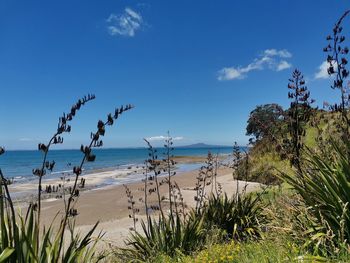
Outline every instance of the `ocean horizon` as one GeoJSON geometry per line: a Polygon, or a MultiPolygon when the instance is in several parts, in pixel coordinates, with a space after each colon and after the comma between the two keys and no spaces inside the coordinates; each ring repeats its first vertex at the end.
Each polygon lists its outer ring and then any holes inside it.
{"type": "MultiPolygon", "coordinates": [[[[102,169],[113,169],[124,168],[128,166],[142,165],[148,157],[148,148],[118,148],[94,149],[94,153],[96,154],[96,160],[93,162],[86,162],[83,169],[87,172],[102,169]]],[[[0,157],[0,167],[6,178],[13,178],[17,181],[20,181],[24,179],[37,178],[32,173],[32,169],[39,168],[42,162],[43,154],[41,151],[35,150],[10,150],[0,157]]],[[[55,150],[50,150],[48,154],[47,161],[55,161],[55,166],[51,175],[59,175],[65,172],[70,172],[74,166],[79,165],[83,155],[80,150],[66,149],[57,149],[55,150]]],[[[232,153],[232,147],[226,146],[216,148],[214,147],[201,148],[175,147],[172,153],[175,156],[205,156],[209,151],[214,154],[228,154],[232,153]]],[[[165,148],[157,148],[158,159],[164,158],[165,148]]],[[[243,150],[245,147],[241,147],[243,150]]]]}

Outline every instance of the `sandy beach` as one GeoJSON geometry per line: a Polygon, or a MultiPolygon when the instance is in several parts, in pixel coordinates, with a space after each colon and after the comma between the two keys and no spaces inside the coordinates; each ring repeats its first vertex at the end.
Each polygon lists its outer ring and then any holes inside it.
{"type": "MultiPolygon", "coordinates": [[[[83,233],[89,230],[98,221],[100,222],[96,233],[96,236],[100,230],[106,233],[100,245],[105,247],[109,244],[117,246],[123,246],[124,241],[128,234],[132,225],[132,221],[129,217],[129,213],[127,208],[128,204],[124,186],[120,185],[111,185],[94,188],[81,192],[75,207],[78,211],[78,215],[76,218],[77,229],[83,233]]],[[[185,204],[189,207],[193,207],[195,203],[194,198],[196,192],[194,189],[199,170],[197,169],[192,171],[179,173],[171,178],[177,182],[181,190],[185,204]]],[[[42,202],[42,220],[45,225],[49,225],[58,212],[62,215],[63,211],[63,199],[47,198],[42,202]]],[[[231,169],[224,167],[218,168],[217,182],[221,184],[223,191],[229,195],[233,195],[236,191],[237,186],[237,182],[233,180],[231,169]]],[[[125,173],[125,181],[132,192],[136,205],[141,211],[138,216],[139,222],[146,217],[143,212],[143,204],[138,201],[144,194],[142,190],[144,184],[139,176],[137,181],[133,182],[127,179],[126,173],[129,171],[117,171],[120,173],[125,173]]],[[[115,171],[102,171],[85,177],[87,185],[96,185],[102,180],[116,176],[115,171]]],[[[32,191],[36,186],[34,182],[29,184],[20,184],[11,186],[13,192],[23,191],[32,191]]],[[[190,163],[197,162],[201,162],[205,159],[198,157],[193,157],[187,158],[181,157],[181,162],[190,163]]],[[[247,187],[247,191],[254,191],[260,188],[260,184],[256,183],[248,183],[247,187]]],[[[161,194],[167,196],[167,188],[165,185],[161,187],[161,194]]],[[[240,191],[244,188],[246,182],[240,181],[238,186],[240,191]]],[[[156,195],[150,195],[150,203],[155,202],[156,195]]],[[[23,201],[18,201],[17,205],[25,208],[23,201]]],[[[140,174],[140,170],[126,169],[136,173],[140,174]]],[[[58,183],[59,181],[52,181],[50,183],[58,183]]],[[[208,189],[212,188],[209,185],[208,189]]]]}

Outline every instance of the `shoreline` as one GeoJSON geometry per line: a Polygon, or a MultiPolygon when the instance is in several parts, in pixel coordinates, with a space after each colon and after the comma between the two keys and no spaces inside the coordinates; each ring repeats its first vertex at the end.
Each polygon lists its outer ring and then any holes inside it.
{"type": "MultiPolygon", "coordinates": [[[[128,204],[128,200],[125,193],[125,189],[122,184],[110,184],[102,187],[97,187],[81,192],[75,206],[79,214],[74,219],[76,223],[78,231],[83,234],[88,232],[95,223],[100,222],[94,234],[95,238],[101,230],[105,235],[99,246],[106,249],[109,245],[118,246],[123,246],[132,226],[132,221],[129,217],[128,204]]],[[[178,173],[171,179],[176,182],[181,190],[186,206],[190,208],[195,206],[194,197],[196,193],[195,189],[196,179],[199,172],[199,166],[198,168],[178,173]]],[[[49,198],[42,201],[42,221],[43,225],[47,226],[51,224],[55,217],[54,226],[58,223],[64,211],[64,204],[63,199],[49,198]]],[[[218,169],[217,182],[221,184],[223,192],[230,196],[234,195],[237,190],[237,184],[232,175],[232,169],[223,166],[218,169]]],[[[145,194],[141,190],[144,185],[140,177],[135,181],[124,181],[132,192],[136,205],[140,210],[138,217],[138,226],[140,230],[140,221],[145,219],[144,206],[138,199],[145,194]]],[[[92,184],[91,180],[97,181],[110,175],[111,171],[104,171],[96,173],[91,177],[85,176],[88,184],[92,184]]],[[[30,201],[30,197],[25,200],[14,200],[15,205],[22,210],[22,215],[26,212],[27,203],[30,201]]],[[[249,192],[259,190],[262,184],[257,183],[247,182],[247,191],[249,192]]],[[[163,186],[160,190],[161,195],[166,197],[168,193],[167,187],[163,186]]],[[[238,192],[245,188],[246,182],[238,182],[238,192]]],[[[156,195],[149,196],[149,204],[156,203],[156,195]]],[[[187,165],[187,163],[179,163],[182,165],[187,165]]]]}
{"type": "MultiPolygon", "coordinates": [[[[82,192],[100,189],[113,185],[119,185],[128,184],[141,181],[143,178],[144,165],[140,164],[129,164],[127,165],[122,165],[114,167],[99,168],[85,171],[80,177],[86,179],[86,184],[78,190],[82,191],[82,192]]],[[[57,188],[57,191],[53,191],[49,193],[44,192],[42,196],[43,200],[48,199],[52,199],[59,196],[63,192],[61,188],[65,187],[67,191],[72,184],[74,176],[73,174],[65,172],[54,172],[44,176],[42,183],[43,191],[48,186],[57,188]]],[[[37,190],[38,177],[33,177],[25,181],[15,182],[9,185],[10,192],[14,200],[24,202],[31,197],[35,197],[37,190]]],[[[206,156],[177,156],[173,158],[177,163],[174,170],[178,174],[184,173],[198,169],[203,164],[206,159],[206,156]]],[[[221,155],[221,160],[227,159],[227,155],[221,155]]]]}

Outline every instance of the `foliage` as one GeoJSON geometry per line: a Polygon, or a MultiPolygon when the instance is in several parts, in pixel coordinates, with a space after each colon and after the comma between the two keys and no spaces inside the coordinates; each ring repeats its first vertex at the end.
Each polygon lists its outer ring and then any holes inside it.
{"type": "Polygon", "coordinates": [[[289,155],[290,162],[292,166],[296,167],[300,174],[301,166],[301,152],[304,146],[304,140],[306,133],[306,127],[311,117],[313,112],[311,106],[314,101],[313,99],[310,99],[310,93],[305,85],[305,81],[303,75],[299,70],[295,69],[293,73],[292,72],[292,77],[289,81],[288,88],[289,89],[288,96],[291,100],[290,108],[287,112],[287,117],[286,119],[288,126],[289,137],[284,139],[284,147],[289,155]]]}
{"type": "Polygon", "coordinates": [[[234,262],[234,260],[239,252],[241,248],[240,244],[235,242],[231,242],[227,244],[220,244],[222,245],[217,244],[210,247],[209,248],[202,251],[195,256],[193,260],[191,258],[183,261],[200,263],[209,262],[223,262],[221,263],[228,262],[234,262]]]}
{"type": "Polygon", "coordinates": [[[259,239],[262,235],[261,226],[266,223],[266,219],[263,213],[263,207],[260,201],[260,195],[254,196],[251,194],[241,194],[236,197],[230,198],[225,194],[220,197],[213,195],[209,198],[208,203],[202,214],[205,226],[208,230],[216,227],[224,231],[224,232],[228,238],[240,241],[251,239],[259,239]]]}
{"type": "Polygon", "coordinates": [[[250,136],[254,136],[256,140],[260,140],[265,137],[269,137],[271,141],[278,131],[278,127],[283,120],[283,111],[282,107],[277,104],[266,104],[264,105],[260,105],[255,108],[250,114],[247,123],[246,131],[246,135],[250,136]]]}
{"type": "Polygon", "coordinates": [[[270,142],[266,138],[254,143],[253,147],[249,148],[248,154],[243,159],[239,164],[237,168],[237,173],[239,176],[239,178],[252,182],[258,182],[267,185],[274,185],[282,183],[278,176],[278,171],[280,170],[286,172],[290,172],[291,168],[287,160],[282,160],[280,154],[276,150],[275,144],[270,142]],[[247,166],[247,157],[249,161],[247,166]]]}
{"type": "Polygon", "coordinates": [[[128,247],[126,248],[121,248],[119,252],[119,257],[122,259],[128,260],[132,262],[143,261],[147,261],[155,257],[160,253],[171,257],[178,253],[186,255],[201,248],[203,246],[205,238],[205,233],[202,226],[203,220],[198,217],[192,217],[184,222],[179,214],[174,214],[175,218],[169,217],[162,218],[160,215],[158,221],[150,219],[148,225],[142,222],[142,231],[138,232],[130,233],[130,236],[127,241],[128,247]]]}
{"type": "MultiPolygon", "coordinates": [[[[333,236],[332,240],[340,247],[346,244],[350,238],[350,215],[348,206],[350,201],[350,166],[347,153],[350,148],[350,142],[346,141],[346,148],[340,146],[336,141],[332,141],[332,160],[325,159],[310,151],[307,154],[308,157],[307,164],[309,168],[304,171],[302,179],[285,174],[284,177],[289,184],[294,187],[302,197],[306,205],[312,208],[311,212],[317,220],[319,226],[317,230],[311,232],[315,234],[312,239],[319,241],[327,236],[327,231],[331,231],[333,236]]],[[[328,251],[329,242],[325,242],[325,246],[328,251]]]]}
{"type": "MultiPolygon", "coordinates": [[[[227,243],[216,244],[205,249],[193,256],[187,256],[179,255],[174,258],[170,258],[165,255],[160,255],[151,262],[162,263],[173,263],[177,262],[184,263],[207,263],[211,262],[226,263],[265,263],[296,262],[312,262],[316,263],[325,262],[329,262],[328,259],[318,256],[313,256],[307,253],[303,254],[303,252],[298,245],[294,243],[285,236],[281,236],[277,239],[269,239],[261,240],[258,242],[254,242],[238,243],[234,241],[227,243]]],[[[345,260],[339,262],[346,262],[347,257],[345,260]]]]}
{"type": "MultiPolygon", "coordinates": [[[[253,262],[258,263],[264,262],[268,263],[273,262],[291,262],[304,259],[307,260],[307,257],[299,257],[297,248],[291,244],[284,246],[284,244],[278,244],[271,240],[263,240],[258,242],[238,243],[233,241],[227,244],[218,244],[211,247],[201,252],[193,259],[187,259],[182,262],[192,262],[196,263],[205,262],[236,263],[244,262],[249,263],[253,262]]],[[[311,262],[317,262],[316,260],[311,262]]]]}
{"type": "Polygon", "coordinates": [[[349,48],[344,44],[346,39],[343,33],[343,29],[342,24],[344,20],[349,14],[350,10],[348,10],[342,15],[336,23],[333,29],[332,35],[326,36],[329,43],[324,49],[327,54],[327,62],[330,64],[327,70],[329,75],[335,76],[332,87],[333,89],[337,89],[340,91],[341,97],[340,103],[329,106],[330,110],[340,112],[340,117],[341,117],[337,123],[337,128],[340,133],[342,138],[349,140],[350,138],[350,130],[349,109],[350,104],[349,97],[350,93],[349,86],[345,82],[349,75],[349,71],[346,67],[348,61],[346,57],[349,52],[349,48]]]}

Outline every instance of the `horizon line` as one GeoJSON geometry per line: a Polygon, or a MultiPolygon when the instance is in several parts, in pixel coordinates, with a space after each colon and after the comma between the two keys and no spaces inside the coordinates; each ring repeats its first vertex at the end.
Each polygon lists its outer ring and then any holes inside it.
{"type": "MultiPolygon", "coordinates": [[[[149,147],[145,146],[127,146],[123,147],[109,147],[93,148],[99,150],[118,149],[146,149],[149,147]]],[[[8,149],[7,150],[5,146],[5,151],[40,151],[36,148],[20,149],[21,148],[8,149]]],[[[218,145],[204,144],[208,146],[209,147],[202,147],[203,148],[221,148],[219,147],[226,148],[233,147],[233,145],[218,145]]],[[[54,151],[71,150],[75,150],[80,151],[80,149],[78,148],[61,148],[59,149],[50,149],[50,151],[54,151]]],[[[173,148],[180,148],[187,147],[198,144],[203,144],[201,143],[197,143],[193,144],[189,144],[185,145],[173,146],[173,148]]],[[[154,146],[154,148],[165,148],[162,146],[154,146]]],[[[237,145],[240,147],[247,147],[249,146],[243,145],[237,145]]],[[[201,147],[192,147],[200,149],[201,147]]]]}

